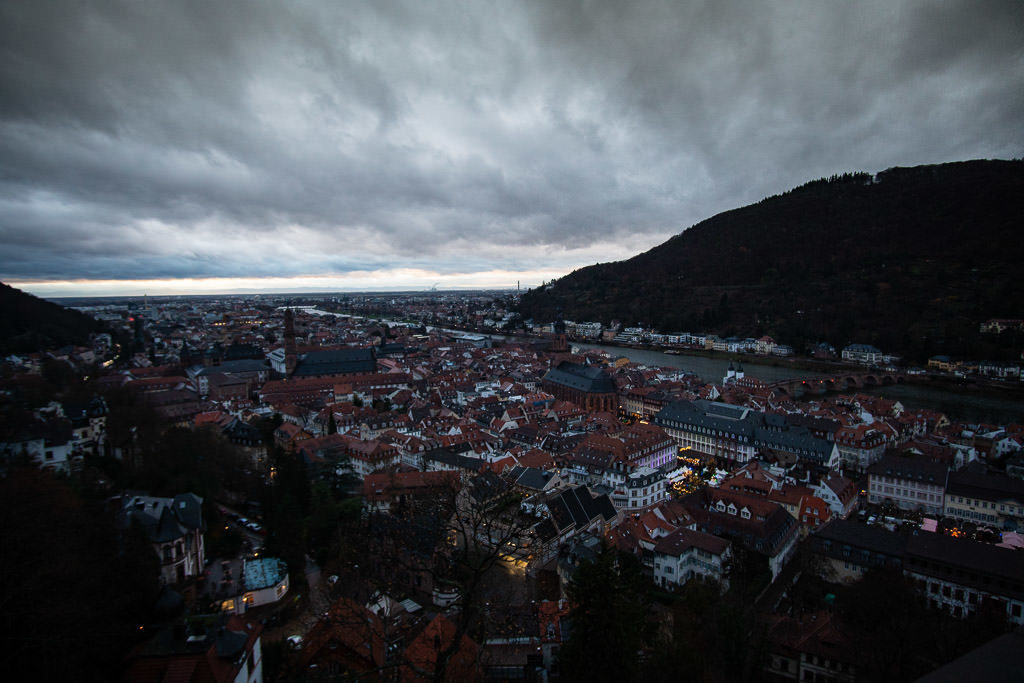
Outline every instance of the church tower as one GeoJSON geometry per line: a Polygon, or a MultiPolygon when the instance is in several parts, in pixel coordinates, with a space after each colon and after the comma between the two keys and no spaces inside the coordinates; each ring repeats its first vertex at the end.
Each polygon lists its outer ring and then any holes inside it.
{"type": "Polygon", "coordinates": [[[293,373],[297,364],[297,355],[294,324],[294,315],[292,309],[285,309],[284,320],[285,329],[284,334],[285,364],[286,375],[289,376],[293,373]]]}
{"type": "Polygon", "coordinates": [[[568,346],[565,321],[562,318],[560,311],[558,317],[553,326],[554,335],[554,339],[549,349],[552,353],[563,353],[568,352],[568,346]]]}

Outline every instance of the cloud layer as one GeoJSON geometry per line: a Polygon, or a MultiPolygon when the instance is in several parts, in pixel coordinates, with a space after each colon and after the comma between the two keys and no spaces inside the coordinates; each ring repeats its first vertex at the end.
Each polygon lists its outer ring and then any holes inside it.
{"type": "Polygon", "coordinates": [[[1020,157],[1024,144],[1024,3],[1008,2],[559,2],[146,2],[2,3],[0,9],[0,280],[18,282],[318,276],[344,282],[386,281],[389,273],[421,273],[416,281],[469,282],[488,273],[549,273],[630,256],[709,216],[831,173],[985,157],[1020,157]]]}

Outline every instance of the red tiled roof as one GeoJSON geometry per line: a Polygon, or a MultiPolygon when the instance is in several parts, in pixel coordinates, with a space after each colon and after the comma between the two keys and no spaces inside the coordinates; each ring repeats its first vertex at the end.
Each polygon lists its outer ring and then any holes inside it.
{"type": "MultiPolygon", "coordinates": [[[[401,679],[403,683],[418,681],[436,680],[431,674],[435,671],[439,654],[452,647],[456,632],[456,626],[443,615],[438,615],[407,648],[405,654],[406,665],[402,666],[401,679]]],[[[459,642],[458,648],[448,661],[444,679],[453,683],[461,683],[469,681],[479,681],[483,678],[477,662],[477,646],[468,636],[463,635],[459,642]]]]}

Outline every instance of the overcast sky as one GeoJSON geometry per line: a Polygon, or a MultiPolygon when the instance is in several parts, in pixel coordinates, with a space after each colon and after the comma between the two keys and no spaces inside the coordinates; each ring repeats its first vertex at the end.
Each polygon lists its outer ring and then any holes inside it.
{"type": "Polygon", "coordinates": [[[0,280],[41,295],[285,289],[325,290],[534,285],[591,263],[625,259],[706,218],[828,174],[978,158],[1010,158],[1024,156],[1024,1],[983,1],[627,2],[290,1],[60,1],[0,2],[0,280]]]}

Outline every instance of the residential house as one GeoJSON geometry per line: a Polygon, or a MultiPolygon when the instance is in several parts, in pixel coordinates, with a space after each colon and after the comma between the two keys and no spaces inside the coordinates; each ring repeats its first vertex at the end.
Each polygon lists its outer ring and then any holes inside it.
{"type": "Polygon", "coordinates": [[[455,624],[440,613],[406,647],[399,677],[400,683],[418,683],[422,681],[438,681],[457,683],[475,683],[483,680],[483,674],[478,655],[478,645],[467,635],[462,635],[457,646],[447,658],[444,678],[439,680],[435,674],[440,657],[454,647],[457,630],[455,624]]]}
{"type": "Polygon", "coordinates": [[[960,365],[947,355],[937,355],[929,358],[927,362],[927,368],[945,372],[952,372],[960,365]]]}
{"type": "Polygon", "coordinates": [[[829,507],[833,516],[844,519],[848,517],[857,506],[859,498],[856,483],[836,472],[830,472],[827,476],[823,476],[813,488],[815,495],[822,499],[829,507]]]}
{"type": "Polygon", "coordinates": [[[512,489],[525,496],[527,501],[534,496],[543,495],[562,486],[562,479],[556,472],[535,467],[512,466],[500,475],[514,488],[512,489]]]}
{"type": "Polygon", "coordinates": [[[842,349],[841,355],[842,359],[866,365],[877,365],[883,362],[884,355],[881,350],[871,345],[863,344],[851,344],[842,349]]]}
{"type": "Polygon", "coordinates": [[[798,536],[798,522],[782,506],[760,497],[720,489],[704,488],[681,499],[688,512],[694,517],[698,530],[733,541],[765,557],[773,579],[778,575],[794,551],[798,536]]]}
{"type": "Polygon", "coordinates": [[[643,466],[630,473],[621,489],[616,489],[612,494],[612,499],[618,508],[628,514],[635,513],[661,502],[668,497],[666,476],[662,471],[643,466]]]}
{"type": "Polygon", "coordinates": [[[869,466],[880,460],[884,454],[889,442],[888,437],[890,430],[882,429],[874,422],[855,425],[844,425],[839,427],[835,434],[835,441],[839,452],[843,468],[861,473],[865,472],[869,466]]]}
{"type": "Polygon", "coordinates": [[[824,570],[825,578],[850,582],[857,581],[867,569],[873,566],[885,566],[899,569],[912,580],[922,595],[934,606],[947,610],[955,617],[964,617],[983,610],[993,610],[1015,625],[1024,625],[1024,556],[1018,551],[980,542],[930,532],[908,535],[889,531],[883,527],[866,525],[846,520],[833,520],[830,524],[807,538],[807,550],[825,560],[824,570]]]}
{"type": "Polygon", "coordinates": [[[892,455],[886,455],[878,462],[868,468],[868,500],[875,505],[890,501],[903,510],[920,510],[928,514],[942,514],[948,469],[945,465],[920,458],[914,458],[892,455]]]}
{"type": "Polygon", "coordinates": [[[1012,531],[1024,529],[1024,481],[999,474],[991,474],[977,468],[969,466],[950,473],[947,478],[943,512],[948,517],[1012,531]]]}
{"type": "Polygon", "coordinates": [[[823,574],[827,580],[852,583],[860,579],[865,571],[873,567],[902,568],[905,546],[904,537],[879,526],[872,526],[849,520],[835,519],[805,540],[805,548],[823,560],[823,574]]]}
{"type": "Polygon", "coordinates": [[[133,650],[127,657],[123,678],[128,683],[158,683],[174,681],[203,681],[211,683],[263,683],[263,662],[261,642],[262,626],[237,615],[189,617],[185,623],[164,626],[151,638],[133,650]]]}
{"type": "Polygon", "coordinates": [[[241,561],[240,581],[236,584],[232,581],[226,582],[225,593],[219,594],[221,611],[242,614],[248,610],[279,602],[287,593],[290,587],[287,563],[277,558],[259,558],[245,559],[241,561]]]}
{"type": "Polygon", "coordinates": [[[555,491],[542,506],[546,513],[546,518],[532,527],[530,549],[535,566],[542,566],[555,557],[560,546],[570,542],[572,538],[587,531],[601,536],[619,520],[619,514],[608,495],[594,496],[587,486],[582,486],[555,491]]]}
{"type": "Polygon", "coordinates": [[[980,611],[991,610],[1006,617],[1009,622],[1018,626],[1024,625],[1024,553],[995,546],[991,544],[955,538],[937,533],[923,533],[907,537],[903,568],[906,575],[913,580],[932,605],[948,611],[955,617],[965,617],[980,611]]]}
{"type": "Polygon", "coordinates": [[[730,543],[722,538],[698,531],[682,528],[657,541],[654,547],[654,581],[660,586],[665,587],[673,585],[681,586],[691,579],[698,578],[717,582],[726,586],[725,572],[728,561],[731,556],[730,543]]]}
{"type": "Polygon", "coordinates": [[[366,676],[375,679],[380,678],[384,667],[400,659],[401,632],[368,608],[347,597],[341,597],[332,604],[330,608],[313,626],[303,639],[299,660],[304,670],[316,669],[328,676],[344,676],[356,678],[366,676]]]}
{"type": "Polygon", "coordinates": [[[72,432],[73,449],[78,451],[93,450],[102,447],[106,441],[106,425],[108,410],[106,402],[102,397],[96,396],[86,402],[68,401],[63,402],[63,411],[66,418],[71,422],[73,433],[72,432]]]}
{"type": "Polygon", "coordinates": [[[263,360],[246,359],[226,361],[216,366],[191,368],[189,373],[200,396],[211,396],[218,399],[216,388],[231,385],[241,385],[243,389],[242,395],[247,396],[253,391],[264,384],[268,380],[271,369],[263,360]]]}
{"type": "Polygon", "coordinates": [[[46,470],[65,473],[71,471],[76,453],[76,446],[79,442],[75,440],[72,422],[62,418],[53,417],[44,421],[36,421],[25,424],[12,425],[8,432],[0,437],[0,454],[6,464],[22,460],[27,463],[31,462],[46,470]]]}
{"type": "Polygon", "coordinates": [[[202,512],[203,499],[191,493],[186,493],[170,498],[153,497],[141,494],[124,496],[120,500],[121,523],[124,528],[138,522],[146,533],[160,561],[160,579],[163,584],[180,584],[202,574],[206,560],[204,539],[205,523],[202,512]]]}
{"type": "Polygon", "coordinates": [[[653,574],[654,568],[654,548],[658,541],[679,529],[694,525],[694,521],[677,500],[670,500],[639,514],[624,517],[618,525],[608,531],[605,538],[609,544],[624,552],[628,552],[637,556],[645,568],[653,574]]]}
{"type": "Polygon", "coordinates": [[[363,508],[370,512],[389,512],[394,508],[403,508],[415,504],[419,499],[427,500],[454,493],[459,488],[460,480],[457,472],[449,471],[421,472],[392,471],[367,474],[362,481],[363,508]]]}
{"type": "Polygon", "coordinates": [[[815,530],[828,522],[831,516],[831,511],[826,503],[815,495],[809,487],[785,484],[778,490],[770,491],[767,496],[769,500],[780,505],[800,523],[801,533],[805,535],[815,530]]]}
{"type": "Polygon", "coordinates": [[[755,353],[762,355],[768,355],[772,353],[775,347],[775,341],[769,336],[764,336],[756,340],[755,345],[755,353]]]}
{"type": "Polygon", "coordinates": [[[858,680],[860,657],[856,645],[841,626],[836,615],[830,611],[820,610],[812,613],[795,615],[770,614],[763,617],[767,639],[766,648],[768,652],[763,671],[768,681],[827,681],[831,683],[853,683],[858,680]]]}

